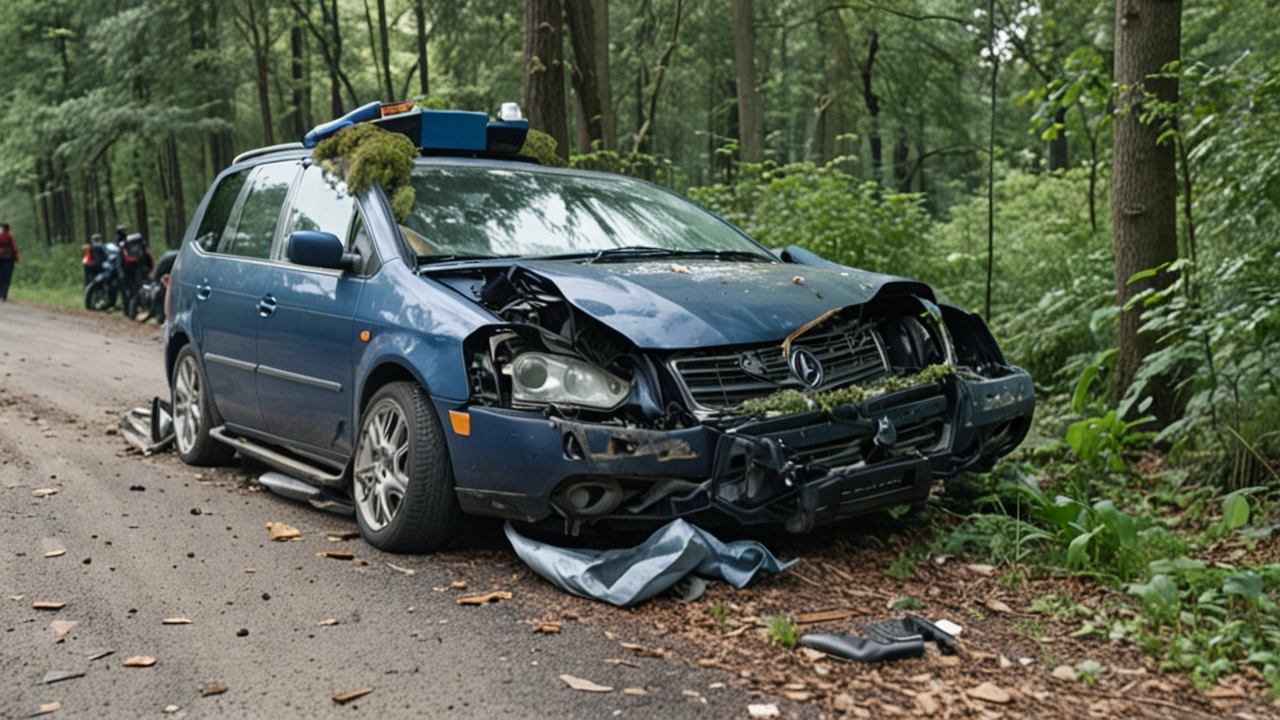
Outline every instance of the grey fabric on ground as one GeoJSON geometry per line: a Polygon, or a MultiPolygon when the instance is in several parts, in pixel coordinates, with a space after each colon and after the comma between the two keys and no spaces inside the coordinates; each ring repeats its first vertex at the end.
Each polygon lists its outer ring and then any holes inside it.
{"type": "Polygon", "coordinates": [[[630,606],[645,601],[670,588],[690,573],[704,579],[725,581],[737,588],[746,586],[760,569],[777,574],[797,561],[781,562],[761,543],[749,540],[724,543],[709,533],[683,520],[678,519],[663,526],[637,547],[606,550],[561,548],[527,538],[519,534],[509,521],[505,526],[506,536],[521,559],[542,577],[568,592],[622,607],[630,606]]]}

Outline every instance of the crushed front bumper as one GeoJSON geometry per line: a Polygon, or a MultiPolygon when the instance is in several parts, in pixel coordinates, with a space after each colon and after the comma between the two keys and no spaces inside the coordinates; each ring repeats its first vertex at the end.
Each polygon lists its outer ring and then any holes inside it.
{"type": "MultiPolygon", "coordinates": [[[[470,415],[470,435],[448,434],[459,502],[465,512],[534,522],[556,516],[580,523],[605,522],[611,527],[659,522],[682,516],[706,525],[783,525],[793,532],[806,532],[816,525],[886,507],[924,503],[933,480],[971,469],[984,470],[1023,441],[1036,403],[1030,376],[1019,368],[1008,368],[1003,377],[987,378],[957,374],[935,384],[888,394],[861,404],[754,421],[723,428],[707,424],[685,429],[662,431],[581,422],[528,412],[478,406],[464,408],[470,415]]],[[[437,403],[446,428],[452,404],[437,403]]]]}

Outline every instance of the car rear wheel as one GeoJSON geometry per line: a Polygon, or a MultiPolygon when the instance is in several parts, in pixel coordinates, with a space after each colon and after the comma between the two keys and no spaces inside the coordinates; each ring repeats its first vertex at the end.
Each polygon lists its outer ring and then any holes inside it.
{"type": "Polygon", "coordinates": [[[371,399],[364,414],[357,442],[353,475],[353,489],[358,525],[364,539],[378,549],[398,553],[432,552],[443,547],[453,534],[460,512],[454,492],[454,479],[441,425],[424,390],[412,382],[394,382],[383,387],[371,399]]]}
{"type": "Polygon", "coordinates": [[[209,431],[213,425],[212,403],[208,387],[193,346],[187,345],[180,350],[173,370],[171,396],[175,442],[180,458],[187,464],[201,466],[227,464],[234,455],[234,449],[209,435],[209,431]]]}

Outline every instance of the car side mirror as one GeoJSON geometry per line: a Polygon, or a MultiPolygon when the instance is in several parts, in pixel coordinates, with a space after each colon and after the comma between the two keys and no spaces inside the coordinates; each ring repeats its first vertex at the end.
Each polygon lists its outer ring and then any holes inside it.
{"type": "Polygon", "coordinates": [[[359,255],[345,252],[342,241],[332,233],[317,231],[294,231],[289,238],[287,255],[290,262],[301,265],[331,269],[353,269],[359,265],[359,255]]]}

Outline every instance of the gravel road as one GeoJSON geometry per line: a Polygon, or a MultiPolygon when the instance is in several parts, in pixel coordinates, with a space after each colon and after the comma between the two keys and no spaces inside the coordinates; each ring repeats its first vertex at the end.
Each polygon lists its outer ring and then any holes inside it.
{"type": "Polygon", "coordinates": [[[751,697],[726,674],[697,667],[695,652],[674,647],[668,658],[632,656],[619,641],[659,646],[665,638],[626,619],[628,613],[566,597],[529,573],[508,550],[492,523],[480,523],[454,549],[436,556],[390,556],[355,540],[333,542],[325,534],[355,531],[355,523],[270,494],[248,482],[258,471],[242,465],[205,471],[185,466],[171,453],[143,459],[110,430],[124,410],[168,393],[162,368],[160,330],[113,316],[9,303],[0,306],[0,676],[0,718],[29,717],[44,703],[62,703],[49,717],[352,717],[746,717],[748,703],[774,701],[751,697]],[[516,598],[478,607],[458,606],[457,597],[496,588],[511,591],[516,598]],[[573,691],[557,678],[564,673],[615,688],[609,694],[573,691]],[[284,522],[302,531],[298,541],[269,542],[267,522],[284,522]],[[534,633],[532,623],[545,617],[565,620],[559,634],[534,633]],[[373,692],[340,705],[332,697],[370,686],[373,692]],[[52,671],[83,672],[83,676],[45,685],[52,671]],[[151,667],[125,667],[134,655],[156,658],[151,667]],[[323,551],[352,552],[354,561],[317,557],[323,551]],[[37,602],[66,603],[60,610],[36,610],[37,602]],[[188,618],[190,624],[163,624],[172,617],[188,618]],[[623,688],[642,688],[646,694],[623,694],[623,688]]]}

